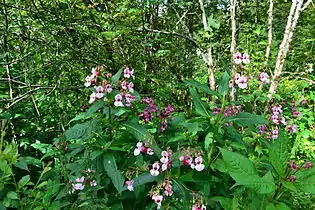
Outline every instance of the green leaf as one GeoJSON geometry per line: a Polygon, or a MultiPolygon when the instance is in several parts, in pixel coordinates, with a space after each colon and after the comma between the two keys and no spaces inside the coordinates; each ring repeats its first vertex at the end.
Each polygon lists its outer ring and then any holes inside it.
{"type": "Polygon", "coordinates": [[[115,83],[120,79],[123,69],[121,69],[114,75],[113,75],[111,79],[112,83],[115,83]]]}
{"type": "Polygon", "coordinates": [[[226,71],[221,77],[219,83],[218,89],[218,93],[222,95],[222,96],[226,95],[229,89],[229,83],[230,77],[228,73],[226,71]]]}
{"type": "Polygon", "coordinates": [[[25,175],[27,176],[23,176],[18,183],[18,187],[21,188],[25,186],[30,180],[30,175],[25,175]]]}
{"type": "Polygon", "coordinates": [[[23,170],[29,171],[27,164],[27,163],[23,158],[21,159],[17,162],[14,164],[14,166],[19,168],[23,170]]]}
{"type": "Polygon", "coordinates": [[[76,124],[72,127],[68,129],[65,133],[66,137],[68,140],[82,138],[82,139],[86,139],[90,137],[100,129],[97,119],[93,119],[91,120],[81,124],[76,124]]]}
{"type": "Polygon", "coordinates": [[[193,80],[186,80],[183,82],[189,85],[191,85],[201,91],[208,94],[218,96],[216,97],[221,97],[221,95],[216,91],[212,90],[206,85],[202,84],[197,81],[193,80]]]}
{"type": "Polygon", "coordinates": [[[108,175],[111,179],[113,184],[119,193],[120,192],[123,190],[124,181],[124,177],[122,175],[121,171],[118,170],[115,159],[113,155],[113,154],[108,153],[104,155],[104,160],[103,165],[104,163],[104,168],[108,175]]]}
{"type": "Polygon", "coordinates": [[[288,149],[288,139],[286,135],[284,134],[284,130],[283,132],[280,132],[277,140],[275,140],[271,146],[269,146],[270,153],[269,154],[269,160],[271,163],[273,167],[280,177],[284,177],[286,172],[287,164],[289,158],[288,149]]]}
{"type": "Polygon", "coordinates": [[[228,172],[232,178],[236,181],[236,185],[243,185],[261,194],[267,194],[271,193],[275,190],[275,186],[274,182],[270,180],[270,175],[268,175],[264,178],[261,178],[258,174],[252,162],[247,158],[239,154],[234,152],[230,152],[224,149],[220,148],[224,160],[228,168],[228,172]]]}
{"type": "Polygon", "coordinates": [[[236,115],[237,116],[232,116],[226,119],[225,121],[228,122],[233,122],[239,125],[240,126],[248,126],[258,124],[265,124],[269,122],[264,118],[258,115],[245,112],[241,112],[236,115]]]}
{"type": "Polygon", "coordinates": [[[315,166],[315,161],[313,161],[313,167],[310,169],[304,169],[304,168],[297,172],[296,175],[297,178],[295,182],[294,183],[296,187],[300,190],[304,192],[310,193],[313,195],[315,195],[315,169],[314,164],[315,166]]]}
{"type": "Polygon", "coordinates": [[[151,134],[147,131],[145,127],[132,122],[126,122],[121,124],[126,127],[127,131],[131,133],[135,138],[141,141],[143,141],[149,138],[153,138],[151,134]]]}
{"type": "Polygon", "coordinates": [[[68,124],[69,124],[74,121],[84,120],[89,119],[93,116],[93,114],[99,110],[99,109],[103,108],[106,104],[103,100],[99,100],[94,103],[93,104],[86,112],[81,113],[77,115],[72,119],[70,121],[68,124]]]}
{"type": "Polygon", "coordinates": [[[215,135],[211,132],[210,132],[206,135],[205,140],[205,148],[208,152],[209,150],[210,144],[214,143],[213,142],[213,135],[215,135]]]}
{"type": "Polygon", "coordinates": [[[10,199],[15,200],[19,199],[18,194],[16,192],[12,191],[11,191],[7,193],[6,197],[10,199]]]}
{"type": "Polygon", "coordinates": [[[215,196],[209,199],[216,202],[219,202],[224,209],[226,210],[230,210],[232,206],[232,199],[223,197],[221,196],[215,196]]]}
{"type": "Polygon", "coordinates": [[[192,98],[195,108],[196,111],[199,115],[209,118],[211,117],[209,110],[209,105],[201,101],[200,98],[196,92],[193,88],[188,89],[190,90],[190,95],[191,93],[192,98]]]}

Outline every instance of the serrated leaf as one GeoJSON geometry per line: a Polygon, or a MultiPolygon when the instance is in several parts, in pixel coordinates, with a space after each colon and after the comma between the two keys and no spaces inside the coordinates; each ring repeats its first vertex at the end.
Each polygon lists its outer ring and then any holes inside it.
{"type": "Polygon", "coordinates": [[[211,132],[210,132],[206,135],[205,140],[205,148],[208,152],[209,150],[210,144],[214,143],[213,142],[213,135],[215,135],[211,132]]]}
{"type": "Polygon", "coordinates": [[[276,139],[271,146],[269,146],[270,153],[269,154],[269,160],[273,167],[280,177],[284,177],[286,172],[288,159],[289,159],[288,146],[288,139],[286,135],[285,136],[284,131],[282,132],[280,131],[277,141],[276,139]]]}
{"type": "Polygon", "coordinates": [[[126,122],[121,124],[126,127],[127,131],[131,133],[135,138],[141,141],[143,141],[147,139],[148,138],[152,138],[152,135],[147,131],[145,127],[132,122],[126,122]]]}
{"type": "Polygon", "coordinates": [[[209,105],[201,101],[200,98],[196,92],[193,88],[190,88],[190,93],[192,97],[193,103],[195,107],[196,112],[200,115],[204,117],[210,118],[211,116],[209,110],[209,105]]]}
{"type": "Polygon", "coordinates": [[[221,97],[221,95],[216,91],[212,90],[206,85],[202,84],[197,81],[193,80],[186,80],[183,82],[194,87],[203,92],[208,94],[218,96],[216,97],[221,97]]]}
{"type": "Polygon", "coordinates": [[[124,182],[124,178],[120,170],[118,170],[115,159],[113,155],[113,154],[108,153],[104,155],[104,160],[103,165],[104,163],[104,168],[118,192],[121,192],[123,189],[124,182]]]}
{"type": "Polygon", "coordinates": [[[254,166],[252,162],[247,158],[239,154],[234,152],[230,152],[226,150],[221,148],[221,152],[223,156],[223,158],[228,168],[228,172],[232,178],[236,181],[236,185],[243,185],[249,188],[254,190],[258,193],[263,194],[268,194],[272,193],[275,189],[275,184],[269,178],[271,177],[262,178],[258,175],[257,171],[254,166]]]}
{"type": "Polygon", "coordinates": [[[233,122],[239,125],[240,126],[247,126],[259,124],[265,124],[269,122],[264,118],[258,115],[249,113],[247,112],[241,112],[236,115],[237,116],[232,116],[226,119],[225,121],[228,122],[233,122]]]}
{"type": "Polygon", "coordinates": [[[315,195],[315,169],[314,164],[315,166],[315,161],[313,161],[313,167],[309,169],[304,169],[304,168],[297,172],[296,175],[297,178],[295,182],[294,183],[296,187],[300,190],[304,192],[310,193],[313,195],[315,195]]]}
{"type": "Polygon", "coordinates": [[[82,138],[82,139],[86,139],[93,135],[100,129],[98,123],[97,119],[93,119],[91,120],[81,124],[76,124],[72,127],[68,129],[65,133],[66,137],[68,140],[82,138]]]}

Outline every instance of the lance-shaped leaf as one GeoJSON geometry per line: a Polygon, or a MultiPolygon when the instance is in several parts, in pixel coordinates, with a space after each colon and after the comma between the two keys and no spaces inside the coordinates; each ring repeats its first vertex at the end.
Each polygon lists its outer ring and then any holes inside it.
{"type": "Polygon", "coordinates": [[[192,86],[205,93],[219,97],[221,97],[221,95],[216,91],[212,90],[206,85],[202,84],[197,81],[193,80],[185,80],[184,82],[187,84],[192,86]]]}
{"type": "Polygon", "coordinates": [[[272,179],[271,181],[270,175],[266,175],[266,177],[262,178],[258,175],[257,171],[254,166],[252,162],[247,158],[239,154],[234,152],[230,152],[222,148],[220,149],[227,167],[228,172],[232,178],[236,181],[236,185],[243,185],[261,194],[268,194],[272,193],[275,189],[275,185],[273,181],[272,179]]]}
{"type": "Polygon", "coordinates": [[[115,83],[120,79],[123,69],[120,69],[116,74],[112,76],[111,80],[114,84],[115,83]]]}
{"type": "Polygon", "coordinates": [[[196,112],[200,115],[204,117],[206,117],[210,118],[211,116],[209,110],[209,105],[204,102],[200,100],[200,98],[196,92],[193,88],[190,88],[190,93],[192,97],[193,102],[195,107],[196,112]]]}
{"type": "Polygon", "coordinates": [[[272,143],[269,147],[270,152],[269,155],[269,160],[273,167],[280,177],[284,177],[286,172],[287,164],[289,158],[288,149],[288,139],[286,135],[285,136],[284,131],[282,132],[280,131],[278,139],[272,143]]]}
{"type": "Polygon", "coordinates": [[[162,150],[158,147],[156,142],[155,142],[154,138],[145,127],[132,122],[126,122],[121,124],[126,127],[127,131],[133,135],[138,140],[148,144],[159,157],[160,155],[162,150]]]}
{"type": "Polygon", "coordinates": [[[240,126],[248,126],[258,124],[265,124],[269,122],[264,118],[258,115],[249,113],[247,112],[241,112],[236,115],[237,116],[232,116],[230,117],[225,120],[227,122],[233,122],[239,125],[240,126]]]}
{"type": "Polygon", "coordinates": [[[226,71],[221,77],[219,81],[218,92],[220,94],[223,96],[226,95],[229,89],[229,83],[230,77],[228,73],[226,71]]]}
{"type": "Polygon", "coordinates": [[[108,153],[104,155],[104,160],[103,165],[104,163],[104,168],[108,175],[110,177],[113,184],[119,193],[120,192],[123,190],[124,180],[124,178],[120,170],[118,170],[114,156],[110,153],[108,153]]]}

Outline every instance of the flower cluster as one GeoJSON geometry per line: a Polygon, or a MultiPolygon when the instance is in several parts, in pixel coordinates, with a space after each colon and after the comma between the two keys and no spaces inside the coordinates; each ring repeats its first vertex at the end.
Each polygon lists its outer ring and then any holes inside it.
{"type": "Polygon", "coordinates": [[[301,117],[301,112],[297,110],[296,106],[296,102],[294,100],[291,108],[292,110],[292,116],[295,117],[301,117]]]}
{"type": "Polygon", "coordinates": [[[161,209],[160,208],[164,199],[163,192],[165,196],[172,196],[173,194],[172,182],[170,180],[166,179],[164,182],[156,187],[151,194],[152,195],[152,199],[157,205],[157,209],[161,209]]]}
{"type": "Polygon", "coordinates": [[[195,169],[195,170],[200,172],[200,171],[204,170],[205,166],[202,162],[203,162],[203,158],[202,158],[201,154],[198,154],[196,158],[193,161],[193,158],[188,154],[185,156],[180,156],[179,159],[184,165],[189,166],[193,169],[195,169]]]}
{"type": "MultiPolygon", "coordinates": [[[[294,160],[289,160],[287,164],[288,168],[292,173],[291,175],[286,178],[291,182],[295,182],[297,178],[295,175],[296,172],[302,169],[301,166],[300,167],[297,163],[296,164],[294,160]]],[[[303,169],[311,169],[313,166],[314,165],[310,162],[305,162],[303,165],[303,169]]]]}
{"type": "Polygon", "coordinates": [[[141,142],[139,142],[136,144],[136,148],[134,150],[134,155],[137,156],[141,153],[144,153],[149,155],[153,155],[154,153],[152,149],[152,148],[147,147],[141,142]]]}
{"type": "Polygon", "coordinates": [[[146,123],[150,122],[153,118],[154,117],[154,113],[158,112],[157,111],[157,107],[152,99],[148,97],[147,97],[141,101],[146,104],[147,104],[147,106],[144,110],[144,111],[139,114],[139,117],[146,123]]]}
{"type": "Polygon", "coordinates": [[[234,59],[234,63],[238,65],[239,64],[243,63],[244,64],[249,64],[250,62],[249,55],[247,53],[243,53],[243,55],[239,52],[238,52],[233,55],[234,59]]]}
{"type": "Polygon", "coordinates": [[[83,176],[75,179],[76,180],[70,181],[72,185],[72,193],[74,193],[76,191],[81,191],[86,187],[84,186],[88,185],[92,187],[97,186],[97,185],[96,181],[91,178],[91,173],[95,173],[95,171],[93,170],[88,169],[86,172],[87,176],[83,176]]]}
{"type": "Polygon", "coordinates": [[[124,78],[120,81],[117,82],[117,84],[113,84],[112,81],[112,74],[109,73],[105,74],[105,76],[103,80],[99,81],[98,85],[96,85],[98,81],[98,78],[102,78],[101,76],[101,72],[103,69],[102,65],[92,69],[92,74],[86,77],[85,86],[89,87],[93,84],[95,84],[94,88],[95,90],[90,96],[90,98],[89,103],[93,103],[97,100],[103,98],[104,101],[108,101],[107,93],[108,94],[112,93],[114,89],[114,86],[116,86],[119,93],[115,95],[114,100],[114,105],[117,107],[121,107],[125,106],[130,107],[132,102],[136,100],[134,95],[131,94],[134,92],[134,86],[133,82],[127,81],[131,78],[134,78],[134,71],[129,69],[131,68],[129,66],[125,67],[124,72],[124,78]]]}
{"type": "Polygon", "coordinates": [[[92,68],[91,72],[92,74],[86,77],[84,86],[87,87],[91,86],[91,84],[97,81],[97,77],[101,75],[100,71],[103,70],[103,66],[97,66],[97,68],[92,68]]]}
{"type": "Polygon", "coordinates": [[[266,72],[262,72],[262,74],[261,72],[258,78],[258,80],[265,84],[269,84],[270,83],[269,76],[266,72]]]}
{"type": "Polygon", "coordinates": [[[192,207],[192,210],[206,210],[206,206],[202,204],[198,203],[196,205],[195,203],[192,207]]]}
{"type": "Polygon", "coordinates": [[[237,72],[234,76],[234,80],[235,84],[237,84],[239,88],[243,89],[247,88],[248,84],[248,78],[246,76],[242,76],[238,73],[237,72]]]}
{"type": "Polygon", "coordinates": [[[165,108],[160,111],[158,115],[158,112],[159,110],[152,99],[148,97],[147,97],[141,101],[145,104],[146,104],[146,106],[143,111],[139,115],[140,119],[144,121],[144,123],[148,123],[152,121],[152,120],[155,116],[159,116],[160,122],[160,127],[162,132],[164,132],[166,130],[167,126],[167,120],[171,113],[175,110],[173,105],[169,105],[165,108]]]}
{"type": "Polygon", "coordinates": [[[161,121],[160,123],[162,132],[164,132],[166,130],[167,126],[166,122],[167,120],[167,119],[171,113],[175,110],[173,105],[168,105],[165,109],[160,112],[160,117],[161,121]]]}
{"type": "Polygon", "coordinates": [[[158,176],[160,174],[160,170],[161,168],[162,172],[166,171],[167,169],[171,167],[172,162],[171,159],[172,151],[170,150],[166,151],[162,151],[161,156],[162,156],[160,160],[160,161],[162,165],[160,166],[159,162],[155,161],[157,162],[153,163],[152,168],[150,171],[150,174],[153,176],[158,176]]]}

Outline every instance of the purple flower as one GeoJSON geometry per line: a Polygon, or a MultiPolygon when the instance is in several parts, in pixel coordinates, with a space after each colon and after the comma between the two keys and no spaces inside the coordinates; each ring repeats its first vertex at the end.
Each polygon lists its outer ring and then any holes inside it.
{"type": "Polygon", "coordinates": [[[238,52],[233,55],[234,59],[234,63],[237,64],[241,64],[242,60],[242,56],[241,53],[238,52]]]}
{"type": "Polygon", "coordinates": [[[265,125],[262,125],[258,127],[259,129],[259,134],[263,134],[264,133],[266,129],[265,125]]]}
{"type": "Polygon", "coordinates": [[[310,162],[306,162],[303,167],[303,168],[308,169],[312,168],[312,163],[310,162]]]}
{"type": "Polygon", "coordinates": [[[213,115],[216,115],[220,113],[220,108],[214,107],[213,110],[213,115]]]}
{"type": "Polygon", "coordinates": [[[291,182],[295,182],[296,180],[296,176],[294,175],[290,175],[289,180],[291,182]]]}
{"type": "Polygon", "coordinates": [[[294,125],[287,127],[287,132],[291,134],[297,132],[297,126],[295,123],[294,125]]]}

